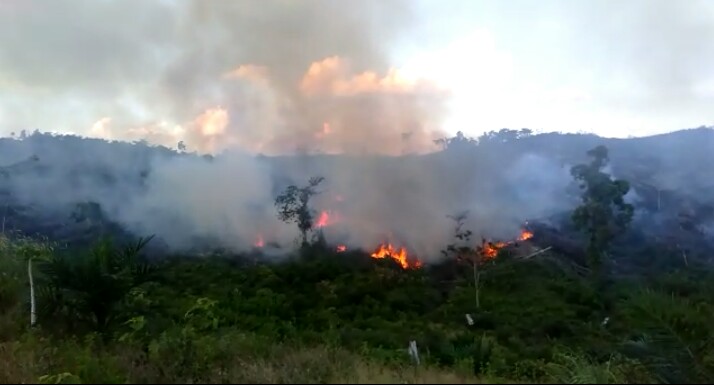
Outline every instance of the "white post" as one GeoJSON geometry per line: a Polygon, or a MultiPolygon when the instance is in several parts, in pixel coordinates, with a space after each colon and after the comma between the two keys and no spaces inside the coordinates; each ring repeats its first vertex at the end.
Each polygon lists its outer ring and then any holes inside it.
{"type": "Polygon", "coordinates": [[[32,271],[32,258],[28,258],[28,272],[30,287],[30,297],[31,302],[30,317],[30,327],[34,327],[36,323],[36,306],[34,288],[34,283],[32,271]]]}
{"type": "Polygon", "coordinates": [[[416,343],[416,341],[412,340],[409,344],[409,353],[411,357],[412,357],[416,364],[416,365],[420,365],[420,361],[419,357],[418,350],[416,343]]]}

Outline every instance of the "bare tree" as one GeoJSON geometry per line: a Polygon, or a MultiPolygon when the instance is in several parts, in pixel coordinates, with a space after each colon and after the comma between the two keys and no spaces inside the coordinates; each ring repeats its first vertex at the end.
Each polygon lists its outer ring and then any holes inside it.
{"type": "Polygon", "coordinates": [[[448,245],[446,249],[441,251],[444,256],[453,256],[458,260],[465,260],[471,262],[473,269],[473,276],[476,305],[477,309],[480,308],[480,274],[479,265],[481,265],[483,253],[471,245],[471,236],[473,235],[472,230],[464,229],[465,221],[468,215],[468,210],[453,216],[447,216],[455,221],[454,236],[455,242],[448,245]]]}

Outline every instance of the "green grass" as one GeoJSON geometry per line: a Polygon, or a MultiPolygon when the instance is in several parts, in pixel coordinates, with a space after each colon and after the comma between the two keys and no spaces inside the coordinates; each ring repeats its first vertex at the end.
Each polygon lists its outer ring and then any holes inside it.
{"type": "Polygon", "coordinates": [[[301,257],[277,264],[237,263],[236,259],[172,259],[158,263],[148,280],[132,280],[135,271],[112,265],[112,254],[89,257],[79,252],[68,256],[69,269],[49,270],[42,264],[57,256],[44,243],[0,238],[0,382],[197,383],[251,382],[256,383],[509,383],[518,382],[583,383],[706,382],[714,372],[711,325],[714,320],[714,289],[704,271],[661,273],[655,281],[616,281],[607,306],[588,282],[541,261],[516,262],[504,257],[483,271],[480,308],[476,308],[469,267],[452,263],[408,272],[385,260],[376,261],[359,253],[343,255],[315,249],[301,257]],[[30,329],[26,258],[35,256],[39,325],[30,329]],[[108,308],[110,317],[101,326],[92,320],[92,298],[103,298],[98,288],[123,292],[108,308]],[[410,340],[417,340],[422,364],[416,368],[406,351],[410,340]],[[97,279],[75,271],[102,274],[114,284],[93,285],[76,281],[97,279]],[[466,325],[466,314],[471,314],[476,324],[466,325]],[[60,280],[52,274],[69,274],[60,280]],[[602,326],[605,315],[612,319],[602,326]]]}

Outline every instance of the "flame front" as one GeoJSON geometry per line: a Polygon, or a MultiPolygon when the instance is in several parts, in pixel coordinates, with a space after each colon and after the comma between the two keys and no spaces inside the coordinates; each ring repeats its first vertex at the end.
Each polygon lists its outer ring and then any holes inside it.
{"type": "Polygon", "coordinates": [[[412,263],[409,262],[408,258],[408,254],[407,250],[403,247],[397,249],[391,244],[382,244],[375,252],[371,254],[371,257],[377,259],[383,259],[387,257],[391,258],[395,261],[400,264],[403,269],[414,268],[418,268],[422,266],[421,262],[417,260],[412,263]]]}
{"type": "Polygon", "coordinates": [[[347,249],[345,245],[338,245],[336,249],[338,253],[346,251],[346,249],[347,249]]]}
{"type": "Polygon", "coordinates": [[[482,245],[480,247],[481,253],[485,261],[486,260],[490,260],[494,258],[498,255],[499,250],[515,242],[520,241],[524,241],[532,238],[534,235],[533,233],[527,230],[523,229],[518,237],[515,241],[503,242],[492,242],[483,240],[482,245]]]}

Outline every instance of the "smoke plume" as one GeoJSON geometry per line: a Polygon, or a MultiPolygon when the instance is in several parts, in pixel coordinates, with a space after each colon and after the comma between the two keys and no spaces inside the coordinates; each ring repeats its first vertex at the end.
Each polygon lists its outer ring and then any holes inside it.
{"type": "MultiPolygon", "coordinates": [[[[263,0],[259,3],[238,1],[93,1],[71,0],[53,2],[5,1],[0,16],[0,67],[12,72],[5,78],[26,81],[27,93],[41,103],[48,90],[63,90],[50,96],[71,100],[102,99],[93,109],[57,113],[59,123],[68,112],[86,116],[88,135],[109,140],[143,140],[173,148],[180,142],[191,152],[215,154],[212,160],[138,146],[35,135],[7,146],[12,152],[0,152],[1,165],[14,164],[37,154],[39,160],[27,163],[33,172],[14,174],[4,182],[20,202],[54,211],[68,210],[74,202],[98,201],[109,217],[138,234],[156,234],[177,250],[189,248],[199,239],[213,239],[216,244],[240,251],[251,249],[257,237],[286,247],[297,237],[296,228],[278,221],[273,203],[276,195],[289,184],[304,185],[311,176],[325,176],[324,192],[314,199],[315,208],[328,214],[331,223],[323,229],[329,241],[368,249],[386,240],[400,243],[428,259],[451,239],[453,223],[447,216],[469,209],[469,224],[479,235],[512,237],[527,216],[542,214],[532,207],[554,208],[558,203],[552,192],[567,183],[560,168],[536,156],[505,158],[449,153],[415,157],[435,150],[448,93],[428,80],[411,78],[390,64],[389,49],[408,37],[413,26],[410,2],[397,0],[334,1],[328,0],[263,0]],[[547,182],[525,185],[519,180],[530,163],[535,163],[547,182]],[[503,195],[506,190],[518,196],[515,204],[503,195]],[[289,157],[255,157],[257,153],[272,155],[296,155],[289,157]]],[[[30,118],[32,111],[19,109],[11,113],[30,118]]]]}
{"type": "MultiPolygon", "coordinates": [[[[447,94],[429,81],[408,78],[390,65],[389,50],[408,35],[413,26],[410,2],[399,0],[369,0],[351,4],[326,0],[265,0],[257,7],[253,2],[205,1],[102,1],[68,0],[53,2],[8,0],[0,12],[0,68],[8,72],[5,79],[22,81],[26,84],[23,95],[35,97],[40,103],[50,89],[58,92],[54,97],[95,101],[93,109],[81,111],[88,121],[89,135],[108,139],[143,140],[172,147],[181,141],[192,151],[215,153],[235,147],[267,154],[306,152],[398,154],[433,150],[433,139],[440,137],[439,126],[447,94]]],[[[20,117],[14,120],[32,122],[31,111],[21,108],[11,113],[20,117]]],[[[56,115],[59,123],[67,112],[56,115]]]]}

